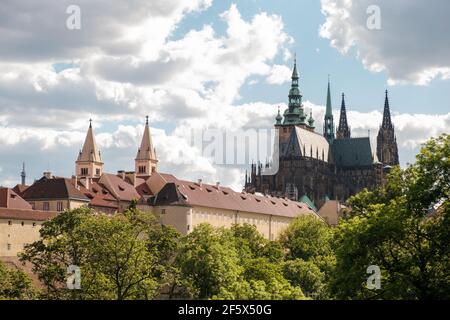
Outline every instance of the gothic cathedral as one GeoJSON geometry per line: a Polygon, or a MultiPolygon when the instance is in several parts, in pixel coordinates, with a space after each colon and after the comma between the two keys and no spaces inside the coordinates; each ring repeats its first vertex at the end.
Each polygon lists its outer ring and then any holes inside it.
{"type": "Polygon", "coordinates": [[[377,151],[372,150],[369,137],[351,137],[351,129],[347,120],[345,97],[342,93],[340,116],[337,131],[335,127],[332,110],[330,81],[328,81],[326,108],[322,135],[316,132],[312,112],[308,116],[303,107],[302,96],[299,86],[299,77],[295,61],[294,66],[288,106],[283,115],[278,110],[275,127],[278,131],[279,139],[279,168],[276,174],[266,175],[264,170],[269,164],[264,166],[260,163],[252,165],[250,175],[246,175],[245,190],[252,193],[257,192],[284,197],[308,203],[312,207],[316,209],[322,206],[327,200],[336,200],[343,201],[365,188],[372,189],[382,184],[386,173],[394,166],[399,164],[397,144],[393,125],[391,119],[388,96],[386,91],[383,120],[377,138],[377,151]]]}

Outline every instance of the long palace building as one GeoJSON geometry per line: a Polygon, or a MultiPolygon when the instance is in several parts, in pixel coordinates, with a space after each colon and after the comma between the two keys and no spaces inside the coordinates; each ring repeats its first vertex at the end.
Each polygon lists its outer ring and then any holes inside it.
{"type": "Polygon", "coordinates": [[[284,196],[296,201],[304,201],[315,207],[320,207],[327,201],[331,199],[343,202],[350,196],[355,194],[365,188],[371,189],[382,184],[386,173],[391,167],[399,164],[398,151],[394,128],[391,119],[388,94],[386,90],[383,119],[378,133],[376,153],[372,148],[369,137],[352,137],[350,127],[347,120],[345,97],[343,93],[339,123],[336,131],[332,110],[330,87],[330,82],[328,82],[326,109],[322,134],[316,132],[312,115],[305,112],[302,102],[302,96],[299,86],[299,77],[295,61],[292,76],[292,83],[289,93],[289,104],[283,115],[278,111],[275,126],[279,134],[279,169],[276,174],[265,175],[264,170],[270,164],[252,164],[251,170],[245,182],[245,191],[250,192],[256,192],[278,196],[284,196]]]}

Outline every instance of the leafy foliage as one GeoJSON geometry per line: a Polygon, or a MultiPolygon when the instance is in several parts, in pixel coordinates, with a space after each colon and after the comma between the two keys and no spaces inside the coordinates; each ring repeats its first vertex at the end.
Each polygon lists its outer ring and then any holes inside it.
{"type": "Polygon", "coordinates": [[[5,299],[33,299],[35,295],[35,290],[33,290],[31,283],[31,279],[21,270],[9,268],[3,263],[0,260],[0,300],[5,299]]]}
{"type": "Polygon", "coordinates": [[[366,191],[351,198],[348,202],[352,208],[351,216],[339,225],[335,240],[335,249],[337,262],[332,284],[333,290],[338,298],[353,299],[450,299],[450,253],[448,245],[450,241],[449,203],[450,147],[450,136],[444,135],[436,139],[432,139],[426,144],[417,157],[417,162],[406,169],[395,168],[389,176],[385,187],[373,192],[366,191]],[[366,289],[367,269],[370,264],[380,266],[382,279],[380,290],[370,290],[366,289]]]}

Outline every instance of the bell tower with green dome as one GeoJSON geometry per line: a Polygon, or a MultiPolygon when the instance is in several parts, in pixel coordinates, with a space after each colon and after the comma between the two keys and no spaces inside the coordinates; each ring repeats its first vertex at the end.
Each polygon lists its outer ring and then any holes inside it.
{"type": "Polygon", "coordinates": [[[288,108],[284,112],[282,116],[279,110],[275,120],[276,120],[275,127],[283,127],[284,136],[286,136],[286,132],[288,135],[294,127],[297,126],[301,127],[310,131],[314,131],[314,121],[311,114],[308,120],[308,115],[305,111],[302,101],[302,95],[299,86],[299,74],[297,68],[297,60],[298,59],[294,58],[294,65],[291,80],[292,80],[291,87],[289,91],[288,99],[288,108]]]}

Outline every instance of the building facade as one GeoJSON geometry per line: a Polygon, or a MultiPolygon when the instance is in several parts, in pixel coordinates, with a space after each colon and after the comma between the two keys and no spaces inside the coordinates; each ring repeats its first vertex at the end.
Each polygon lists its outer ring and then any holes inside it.
{"type": "Polygon", "coordinates": [[[40,236],[39,231],[43,222],[55,216],[56,212],[33,210],[31,205],[19,196],[14,190],[7,188],[0,188],[0,257],[16,257],[18,253],[22,251],[26,244],[30,244],[38,240],[40,236]]]}
{"type": "Polygon", "coordinates": [[[279,168],[277,174],[265,174],[265,169],[269,167],[268,163],[264,165],[260,163],[252,164],[250,173],[246,178],[244,189],[248,192],[258,192],[276,196],[287,197],[292,200],[309,202],[318,209],[327,201],[331,199],[343,202],[350,196],[365,188],[372,189],[382,184],[386,173],[392,166],[399,164],[397,147],[394,129],[391,121],[388,96],[386,92],[383,122],[378,137],[377,153],[372,149],[369,137],[351,137],[351,130],[347,120],[345,98],[343,93],[339,124],[336,132],[332,110],[330,82],[328,81],[326,109],[324,120],[323,133],[315,132],[314,120],[310,112],[309,119],[302,103],[302,96],[299,86],[299,78],[296,62],[294,64],[288,107],[282,116],[279,111],[276,120],[275,127],[278,131],[279,141],[279,168]]]}

